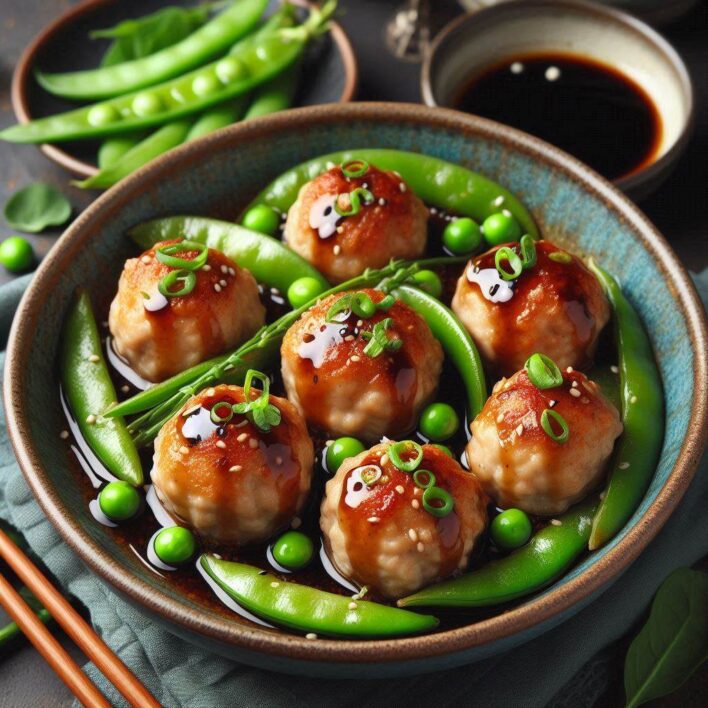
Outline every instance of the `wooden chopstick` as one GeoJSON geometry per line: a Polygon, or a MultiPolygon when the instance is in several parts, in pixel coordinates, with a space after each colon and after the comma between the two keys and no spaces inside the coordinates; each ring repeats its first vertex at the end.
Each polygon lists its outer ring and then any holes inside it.
{"type": "Polygon", "coordinates": [[[0,601],[10,615],[55,672],[83,705],[110,708],[110,705],[101,693],[81,670],[81,669],[37,617],[32,610],[4,576],[0,575],[0,601]]]}
{"type": "MultiPolygon", "coordinates": [[[[94,663],[132,706],[159,708],[159,704],[128,668],[123,663],[44,576],[29,558],[21,551],[5,532],[0,529],[0,555],[35,596],[52,615],[55,620],[94,663]]],[[[49,635],[47,630],[28,608],[36,622],[28,621],[28,626],[31,632],[28,636],[32,642],[39,633],[36,624],[49,635]]],[[[13,619],[24,629],[18,618],[13,615],[13,619]]]]}

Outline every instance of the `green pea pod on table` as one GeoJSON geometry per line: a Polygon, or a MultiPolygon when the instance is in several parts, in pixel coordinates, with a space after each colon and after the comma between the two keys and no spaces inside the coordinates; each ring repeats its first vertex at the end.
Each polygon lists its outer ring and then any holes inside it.
{"type": "Polygon", "coordinates": [[[66,98],[80,100],[97,100],[110,98],[149,87],[185,73],[213,59],[254,28],[267,7],[267,0],[237,0],[231,6],[181,41],[143,58],[90,70],[58,74],[36,72],[37,79],[41,86],[51,93],[66,98]]]}
{"type": "Polygon", "coordinates": [[[304,163],[284,173],[264,189],[248,207],[263,203],[286,212],[295,201],[302,185],[316,177],[334,163],[339,164],[352,160],[363,160],[380,169],[398,172],[414,193],[429,205],[471,218],[481,223],[490,215],[507,208],[527,233],[538,239],[539,233],[532,216],[517,197],[493,180],[459,165],[434,157],[417,153],[386,149],[356,149],[327,154],[304,163]]]}
{"type": "Polygon", "coordinates": [[[328,2],[321,10],[313,9],[309,17],[303,24],[269,33],[257,42],[246,42],[232,54],[187,74],[152,87],[68,112],[12,126],[0,132],[0,139],[22,143],[38,143],[97,138],[123,133],[131,130],[161,125],[182,118],[198,114],[215,105],[241,96],[275,77],[298,60],[310,39],[325,30],[336,3],[328,2]]]}
{"type": "Polygon", "coordinates": [[[102,352],[101,343],[89,298],[86,292],[80,291],[70,309],[63,327],[61,340],[60,367],[62,388],[80,431],[88,444],[107,469],[118,478],[136,486],[143,484],[143,473],[137,450],[121,417],[106,418],[100,415],[118,399],[102,352]]]}
{"type": "Polygon", "coordinates": [[[315,278],[325,290],[330,287],[322,275],[308,262],[277,239],[229,222],[204,217],[188,216],[176,216],[149,221],[130,230],[129,235],[142,249],[149,249],[160,241],[181,237],[202,243],[225,254],[242,267],[250,271],[257,281],[285,292],[293,281],[306,276],[315,278]]]}
{"type": "Polygon", "coordinates": [[[327,592],[307,586],[283,580],[256,567],[218,559],[211,555],[202,555],[199,560],[201,567],[216,583],[224,591],[245,609],[259,617],[293,630],[335,637],[370,638],[392,637],[411,635],[434,629],[438,623],[437,618],[363,600],[354,601],[349,597],[327,592]]]}
{"type": "Polygon", "coordinates": [[[613,538],[624,526],[636,510],[648,487],[655,472],[663,441],[665,424],[664,413],[663,388],[648,336],[637,313],[614,278],[592,261],[588,265],[600,282],[613,308],[615,337],[619,355],[618,364],[620,379],[621,416],[624,429],[615,447],[607,489],[595,516],[589,542],[590,550],[598,549],[613,538]]]}
{"type": "Polygon", "coordinates": [[[502,558],[488,563],[478,569],[456,578],[423,589],[398,601],[399,607],[420,606],[451,607],[481,607],[499,604],[523,597],[542,589],[564,574],[586,550],[594,512],[598,501],[592,497],[559,517],[560,525],[550,524],[536,533],[526,545],[502,558]]]}

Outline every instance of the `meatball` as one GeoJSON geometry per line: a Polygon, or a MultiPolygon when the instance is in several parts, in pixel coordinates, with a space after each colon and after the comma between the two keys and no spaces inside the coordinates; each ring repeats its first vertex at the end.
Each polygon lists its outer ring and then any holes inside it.
{"type": "Polygon", "coordinates": [[[475,542],[487,525],[487,498],[475,476],[462,469],[456,461],[433,445],[423,445],[423,459],[419,468],[431,472],[435,478],[434,484],[451,494],[454,504],[452,512],[441,518],[431,515],[422,504],[423,490],[415,483],[413,475],[400,470],[389,460],[389,443],[382,443],[345,461],[327,485],[321,508],[320,524],[328,556],[342,575],[386,598],[402,597],[466,567],[475,542]]]}
{"type": "MultiPolygon", "coordinates": [[[[176,270],[157,260],[156,249],[179,241],[160,242],[137,258],[127,260],[119,281],[118,291],[110,307],[109,324],[116,351],[142,377],[152,382],[161,381],[237,345],[252,335],[265,323],[265,309],[260,301],[256,282],[251,274],[220,252],[208,248],[207,264],[194,272],[196,283],[192,291],[183,296],[166,298],[158,291],[158,285],[163,278],[176,270]]],[[[181,259],[192,260],[197,256],[196,250],[174,253],[181,259]]],[[[182,284],[179,280],[171,290],[176,291],[182,284]]]]}
{"type": "MultiPolygon", "coordinates": [[[[421,408],[432,398],[438,385],[443,359],[442,349],[425,321],[407,305],[397,301],[386,310],[379,309],[369,318],[361,319],[349,310],[327,320],[329,308],[349,294],[333,294],[312,307],[286,332],[281,349],[283,381],[289,398],[303,412],[309,423],[331,435],[351,435],[370,441],[377,441],[384,435],[397,436],[413,429],[421,408]],[[374,357],[368,347],[373,331],[400,348],[382,351],[374,357]],[[390,318],[388,329],[383,328],[390,318]]],[[[375,303],[380,303],[385,296],[381,291],[362,290],[375,303]]]]}
{"type": "Polygon", "coordinates": [[[270,396],[270,403],[281,412],[281,422],[265,432],[244,415],[235,413],[229,422],[213,423],[211,411],[216,406],[216,413],[224,419],[231,405],[245,401],[244,390],[239,386],[220,385],[196,395],[163,427],[156,438],[152,480],[158,496],[169,513],[202,536],[215,542],[240,545],[264,540],[289,523],[302,507],[310,487],[314,457],[313,446],[300,413],[286,399],[270,396]]]}
{"type": "MultiPolygon", "coordinates": [[[[551,515],[560,513],[582,498],[600,482],[615,441],[623,429],[617,410],[602,394],[598,385],[581,373],[568,368],[563,374],[563,384],[542,391],[535,387],[524,370],[498,382],[482,410],[471,425],[472,437],[465,450],[470,469],[477,475],[485,490],[501,508],[515,507],[536,515],[551,515]],[[567,442],[557,442],[543,429],[542,416],[546,410],[555,412],[566,422],[569,432],[567,442]]],[[[561,423],[547,413],[554,437],[562,437],[561,423]]]]}
{"type": "Polygon", "coordinates": [[[503,280],[495,268],[495,248],[472,260],[458,281],[451,307],[471,334],[487,364],[502,375],[509,376],[522,367],[529,356],[540,350],[553,359],[562,368],[569,366],[583,368],[591,364],[599,334],[609,319],[609,305],[598,281],[579,259],[545,240],[536,243],[537,263],[512,281],[503,280]]]}
{"type": "Polygon", "coordinates": [[[340,166],[336,166],[302,186],[296,201],[290,209],[285,226],[284,237],[290,247],[316,267],[330,282],[339,283],[359,275],[368,267],[378,268],[386,265],[393,258],[414,259],[424,253],[427,237],[427,210],[421,201],[395,173],[382,171],[372,166],[359,178],[346,178],[340,166]],[[343,212],[351,209],[350,195],[357,189],[368,190],[371,196],[369,200],[359,191],[360,210],[352,216],[340,216],[335,210],[335,200],[343,212]]]}

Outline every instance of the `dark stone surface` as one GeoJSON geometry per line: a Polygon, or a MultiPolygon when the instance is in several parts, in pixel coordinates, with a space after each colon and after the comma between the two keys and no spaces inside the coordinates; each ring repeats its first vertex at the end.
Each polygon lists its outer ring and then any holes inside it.
{"type": "MultiPolygon", "coordinates": [[[[662,28],[662,33],[671,41],[687,63],[693,78],[696,95],[696,123],[693,138],[673,175],[664,186],[641,205],[690,269],[697,272],[708,266],[708,200],[706,190],[708,180],[708,5],[702,3],[679,21],[662,28]]],[[[386,53],[383,44],[383,27],[400,0],[340,0],[342,23],[352,39],[360,64],[360,100],[420,101],[418,65],[399,62],[386,53]]],[[[20,638],[12,650],[0,654],[0,708],[31,706],[39,708],[71,705],[71,696],[26,640],[20,638]]],[[[10,82],[14,65],[23,49],[37,32],[71,3],[66,0],[0,0],[0,128],[15,122],[10,103],[10,82]]],[[[77,213],[90,202],[91,196],[69,186],[67,175],[34,147],[0,143],[0,204],[17,189],[33,181],[47,181],[61,189],[70,199],[77,213]]],[[[708,688],[708,672],[704,669],[665,705],[700,706],[708,688]]],[[[602,701],[603,705],[622,705],[621,663],[627,642],[614,647],[617,670],[610,692],[602,701]]],[[[47,254],[59,232],[28,236],[39,258],[47,254]]],[[[434,2],[438,21],[457,12],[456,4],[450,0],[434,2]]],[[[0,241],[13,233],[0,216],[0,241]]],[[[76,660],[82,662],[80,652],[58,633],[76,660]]],[[[14,277],[0,268],[0,284],[14,277]]],[[[4,624],[5,616],[0,608],[0,624],[4,624]]]]}

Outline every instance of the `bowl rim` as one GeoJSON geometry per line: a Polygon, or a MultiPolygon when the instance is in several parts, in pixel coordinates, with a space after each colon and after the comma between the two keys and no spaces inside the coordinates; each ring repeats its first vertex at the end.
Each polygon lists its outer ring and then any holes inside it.
{"type": "Polygon", "coordinates": [[[547,626],[552,620],[606,586],[632,562],[659,531],[687,489],[697,467],[708,433],[708,335],[702,304],[687,273],[664,238],[637,207],[606,180],[573,157],[532,136],[485,119],[445,109],[398,103],[353,103],[294,109],[238,124],[181,147],[151,162],[103,194],[69,227],[40,266],[20,304],[11,330],[6,359],[4,394],[9,435],[24,476],[45,513],[66,542],[94,572],[138,604],[179,628],[243,650],[309,662],[350,663],[392,663],[455,654],[500,640],[536,626],[547,626]],[[483,621],[439,633],[399,639],[362,641],[323,639],[313,641],[297,636],[248,627],[185,605],[162,590],[135,577],[88,534],[59,499],[33,445],[23,399],[25,363],[34,338],[35,323],[62,274],[61,265],[80,251],[84,243],[97,235],[96,225],[116,214],[148,184],[203,161],[204,156],[288,129],[290,125],[313,127],[347,124],[359,120],[428,128],[495,140],[557,171],[603,201],[608,209],[630,226],[666,278],[687,325],[694,354],[693,371],[695,386],[690,419],[677,461],[654,502],[622,540],[580,576],[516,608],[483,621]]]}
{"type": "MultiPolygon", "coordinates": [[[[695,98],[693,84],[686,64],[668,40],[643,20],[615,7],[584,0],[504,0],[504,2],[486,6],[478,10],[467,12],[452,19],[435,37],[424,57],[420,78],[420,88],[424,103],[432,107],[441,107],[436,101],[432,78],[433,65],[445,43],[468,24],[480,18],[493,18],[498,15],[501,21],[507,12],[524,12],[532,14],[539,8],[564,8],[597,16],[624,26],[642,39],[648,41],[673,69],[687,102],[686,118],[678,136],[662,156],[611,182],[622,191],[630,192],[650,182],[659,175],[664,173],[683,151],[692,133],[695,120],[695,98]]],[[[597,58],[608,63],[610,58],[598,55],[597,58]]],[[[657,110],[661,115],[661,109],[657,106],[657,110]]]]}
{"type": "MultiPolygon", "coordinates": [[[[17,120],[21,123],[30,122],[33,118],[30,110],[29,89],[37,56],[53,39],[56,34],[84,16],[103,6],[117,4],[121,0],[84,0],[69,7],[40,31],[25,48],[14,68],[11,84],[11,104],[17,120]]],[[[345,83],[337,103],[347,103],[353,100],[359,81],[359,73],[357,59],[350,39],[340,24],[331,20],[331,31],[332,39],[340,54],[344,67],[345,83]]],[[[96,165],[78,158],[58,144],[46,143],[39,145],[40,150],[52,161],[74,175],[86,178],[96,175],[99,171],[96,165]]],[[[314,5],[310,0],[288,0],[294,4],[305,7],[314,5]]]]}

